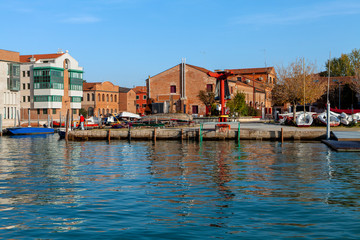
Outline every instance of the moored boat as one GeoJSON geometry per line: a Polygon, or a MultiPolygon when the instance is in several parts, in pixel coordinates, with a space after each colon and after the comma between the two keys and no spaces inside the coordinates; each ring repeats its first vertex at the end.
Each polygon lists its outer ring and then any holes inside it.
{"type": "Polygon", "coordinates": [[[313,117],[312,115],[314,114],[308,113],[302,113],[296,116],[296,123],[298,127],[308,127],[312,125],[313,121],[313,117]]]}
{"type": "Polygon", "coordinates": [[[12,135],[26,135],[43,134],[50,134],[54,133],[54,129],[53,128],[35,127],[14,127],[12,128],[7,128],[8,133],[12,135]]]}
{"type": "MultiPolygon", "coordinates": [[[[339,126],[340,124],[340,119],[338,118],[338,114],[331,112],[330,113],[330,127],[339,126]]],[[[327,115],[326,111],[322,113],[317,116],[317,118],[322,124],[327,125],[327,115]]]]}

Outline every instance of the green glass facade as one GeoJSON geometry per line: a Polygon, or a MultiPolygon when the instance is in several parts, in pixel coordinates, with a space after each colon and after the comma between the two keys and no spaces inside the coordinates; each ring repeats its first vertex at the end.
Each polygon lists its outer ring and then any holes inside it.
{"type": "Polygon", "coordinates": [[[34,102],[62,102],[62,96],[50,95],[40,95],[38,96],[34,96],[34,102]]]}
{"type": "Polygon", "coordinates": [[[83,71],[77,70],[69,69],[69,89],[71,90],[82,91],[83,89],[83,71]]]}
{"type": "Polygon", "coordinates": [[[34,89],[64,89],[64,69],[60,68],[49,67],[45,67],[43,68],[34,68],[33,72],[34,74],[34,89]]]}
{"type": "Polygon", "coordinates": [[[71,97],[71,102],[81,102],[82,97],[71,97]]]}
{"type": "Polygon", "coordinates": [[[13,63],[9,63],[8,66],[8,73],[9,77],[8,79],[7,86],[8,90],[15,91],[19,91],[20,89],[20,64],[13,63]]]}

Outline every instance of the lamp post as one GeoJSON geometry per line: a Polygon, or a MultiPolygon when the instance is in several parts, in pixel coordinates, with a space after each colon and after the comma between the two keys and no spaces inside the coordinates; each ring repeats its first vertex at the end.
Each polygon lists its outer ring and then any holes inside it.
{"type": "Polygon", "coordinates": [[[329,57],[328,75],[328,79],[327,94],[327,118],[326,116],[327,120],[326,135],[326,139],[329,140],[330,138],[330,110],[329,93],[330,76],[330,67],[331,51],[329,57]]]}

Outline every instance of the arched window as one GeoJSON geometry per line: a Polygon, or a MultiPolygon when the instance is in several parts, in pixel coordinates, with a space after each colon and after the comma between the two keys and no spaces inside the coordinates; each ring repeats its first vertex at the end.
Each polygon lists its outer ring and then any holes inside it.
{"type": "Polygon", "coordinates": [[[102,95],[98,94],[98,99],[99,103],[101,100],[101,96],[102,95]]]}
{"type": "Polygon", "coordinates": [[[113,95],[111,93],[110,98],[111,102],[113,102],[113,95]]]}
{"type": "Polygon", "coordinates": [[[115,102],[117,102],[117,95],[115,95],[114,98],[115,102]]]}
{"type": "Polygon", "coordinates": [[[106,101],[109,102],[109,95],[107,93],[106,97],[106,101]]]}
{"type": "Polygon", "coordinates": [[[105,94],[102,94],[102,101],[105,101],[105,94]]]}
{"type": "Polygon", "coordinates": [[[91,94],[87,93],[87,101],[90,101],[90,95],[91,94]]]}
{"type": "Polygon", "coordinates": [[[92,93],[92,101],[95,101],[95,95],[96,94],[92,93]]]}

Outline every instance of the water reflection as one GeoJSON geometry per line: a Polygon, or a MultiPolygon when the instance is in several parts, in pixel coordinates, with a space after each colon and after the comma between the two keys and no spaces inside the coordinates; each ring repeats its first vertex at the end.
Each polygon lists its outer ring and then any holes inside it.
{"type": "MultiPolygon", "coordinates": [[[[182,143],[175,141],[137,142],[114,141],[110,144],[104,141],[92,142],[71,142],[59,141],[53,135],[42,138],[0,138],[0,229],[15,230],[28,234],[32,233],[29,229],[37,229],[39,233],[86,233],[90,236],[97,232],[126,232],[133,236],[140,230],[152,229],[154,236],[178,236],[176,238],[193,238],[194,234],[202,238],[243,236],[248,237],[256,235],[277,238],[327,236],[327,229],[335,219],[338,227],[335,231],[342,232],[346,228],[352,237],[358,233],[354,225],[360,221],[349,223],[348,219],[359,219],[360,169],[357,152],[342,154],[329,151],[322,143],[290,143],[243,141],[239,143],[225,141],[203,142],[199,144],[191,141],[182,143]]],[[[13,232],[8,232],[5,238],[20,238],[13,232]]]]}

